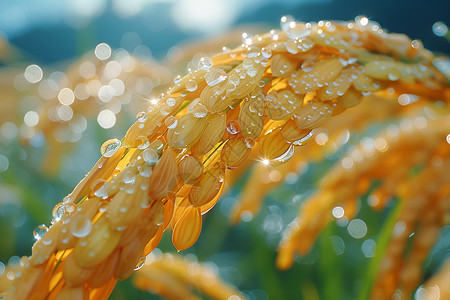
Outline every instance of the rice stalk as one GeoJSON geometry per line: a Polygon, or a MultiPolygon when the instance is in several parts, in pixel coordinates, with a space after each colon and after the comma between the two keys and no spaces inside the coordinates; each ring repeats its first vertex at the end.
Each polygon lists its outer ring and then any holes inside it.
{"type": "MultiPolygon", "coordinates": [[[[248,159],[258,157],[265,165],[285,162],[311,138],[313,129],[327,124],[353,106],[355,115],[363,97],[375,93],[413,93],[423,98],[422,102],[435,100],[450,101],[450,91],[446,77],[433,66],[434,56],[417,41],[411,41],[407,36],[386,33],[373,23],[359,21],[349,23],[329,22],[307,23],[291,22],[287,28],[251,38],[246,36],[243,44],[235,49],[201,59],[198,68],[182,78],[176,78],[173,87],[154,101],[147,111],[140,114],[123,139],[106,141],[101,150],[102,157],[67,197],[55,207],[53,224],[34,245],[31,256],[22,258],[21,266],[8,276],[3,292],[4,299],[107,299],[118,279],[126,279],[141,265],[141,261],[158,245],[163,233],[170,225],[173,229],[172,240],[178,250],[186,249],[195,243],[202,229],[202,216],[216,204],[223,190],[228,170],[245,166],[248,159]],[[196,166],[187,169],[186,164],[196,166]]],[[[307,236],[312,239],[324,221],[310,214],[312,230],[307,236]]],[[[430,120],[432,137],[442,136],[442,129],[430,120]]],[[[440,170],[430,170],[430,176],[439,176],[440,170]]],[[[341,194],[349,194],[348,188],[342,187],[341,194]]],[[[375,112],[379,104],[374,102],[370,104],[375,112]]],[[[325,206],[331,202],[331,196],[327,194],[325,206]]],[[[364,191],[364,183],[357,191],[364,191]]],[[[440,192],[432,198],[440,199],[440,192]]],[[[337,178],[330,186],[341,181],[337,178]]]]}

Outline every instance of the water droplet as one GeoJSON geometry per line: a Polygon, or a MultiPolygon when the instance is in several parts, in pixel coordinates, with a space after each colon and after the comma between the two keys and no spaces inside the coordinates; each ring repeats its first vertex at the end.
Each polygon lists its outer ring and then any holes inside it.
{"type": "Polygon", "coordinates": [[[266,83],[264,80],[262,80],[258,83],[258,87],[262,88],[263,87],[267,84],[266,83]]]}
{"type": "MultiPolygon", "coordinates": [[[[261,52],[260,48],[255,46],[251,46],[248,50],[247,57],[250,58],[255,58],[259,56],[261,52]]],[[[260,61],[259,57],[258,59],[255,59],[255,62],[259,62],[260,61]]]]}
{"type": "Polygon", "coordinates": [[[195,91],[197,88],[198,87],[197,82],[191,79],[186,83],[186,85],[185,86],[188,91],[191,92],[195,91]]]}
{"type": "Polygon", "coordinates": [[[306,60],[302,63],[301,68],[304,72],[310,72],[314,70],[315,66],[315,62],[312,60],[308,60],[310,59],[306,60]]]}
{"type": "Polygon", "coordinates": [[[411,43],[411,47],[415,49],[419,49],[422,48],[422,43],[418,40],[413,40],[411,43]]]}
{"type": "Polygon", "coordinates": [[[230,77],[229,75],[228,82],[234,85],[238,85],[240,81],[239,77],[234,74],[233,73],[230,77]]]}
{"type": "Polygon", "coordinates": [[[232,120],[227,124],[226,128],[229,133],[234,135],[240,132],[240,122],[236,120],[232,120]]]}
{"type": "Polygon", "coordinates": [[[146,149],[149,145],[150,144],[148,138],[144,136],[138,136],[135,141],[135,145],[138,149],[142,150],[146,149]]]}
{"type": "Polygon", "coordinates": [[[307,143],[313,137],[314,133],[314,129],[312,129],[307,135],[296,141],[292,142],[292,144],[297,146],[299,145],[303,145],[307,143]]]}
{"type": "Polygon", "coordinates": [[[170,107],[171,107],[175,106],[176,102],[177,101],[173,98],[169,98],[166,100],[166,104],[170,107]]]}
{"type": "Polygon", "coordinates": [[[100,204],[98,209],[99,211],[104,213],[105,211],[106,213],[109,203],[109,201],[102,201],[100,204]]]}
{"type": "Polygon", "coordinates": [[[95,184],[98,188],[94,191],[94,195],[97,197],[99,197],[105,199],[110,195],[108,195],[108,191],[109,183],[108,182],[104,182],[101,186],[98,186],[99,185],[101,183],[97,184],[95,183],[99,180],[103,180],[101,179],[99,179],[95,182],[93,183],[93,187],[95,184]]]}
{"type": "Polygon", "coordinates": [[[265,58],[270,58],[272,55],[272,50],[268,47],[263,47],[261,50],[262,56],[265,58]]]}
{"type": "Polygon", "coordinates": [[[171,110],[170,111],[170,107],[166,104],[161,105],[159,108],[159,112],[160,110],[161,115],[165,116],[169,114],[171,110]]]}
{"type": "Polygon", "coordinates": [[[202,57],[199,62],[198,67],[201,70],[209,70],[213,65],[213,64],[212,60],[208,57],[202,57]]]}
{"type": "Polygon", "coordinates": [[[255,140],[253,138],[249,137],[248,136],[245,140],[246,146],[251,149],[252,148],[255,146],[255,140]]]}
{"type": "Polygon", "coordinates": [[[154,147],[149,147],[142,152],[142,157],[146,163],[151,164],[151,165],[156,163],[157,162],[159,158],[158,153],[152,148],[154,147]]]}
{"type": "Polygon", "coordinates": [[[48,227],[44,224],[40,224],[42,225],[38,225],[33,231],[34,238],[37,240],[40,240],[45,234],[48,230],[48,227]]]}
{"type": "Polygon", "coordinates": [[[248,68],[253,66],[253,61],[250,59],[244,59],[244,62],[243,60],[242,64],[244,68],[248,68]]]}
{"type": "Polygon", "coordinates": [[[62,203],[58,203],[54,208],[52,212],[53,217],[55,221],[59,221],[65,213],[66,211],[65,207],[62,203]]]}
{"type": "Polygon", "coordinates": [[[255,67],[251,66],[247,68],[246,71],[247,75],[250,75],[248,76],[253,77],[257,75],[257,69],[255,67]]]}
{"type": "Polygon", "coordinates": [[[339,96],[343,96],[347,90],[349,88],[344,85],[340,85],[339,87],[338,85],[337,91],[337,95],[339,96]]]}
{"type": "Polygon", "coordinates": [[[278,96],[278,93],[275,91],[271,91],[267,93],[266,98],[265,100],[269,102],[273,102],[277,100],[278,96]]]}
{"type": "Polygon", "coordinates": [[[103,187],[103,185],[107,182],[103,179],[98,179],[96,180],[92,183],[91,188],[94,193],[94,195],[96,191],[103,187]]]}
{"type": "Polygon", "coordinates": [[[200,103],[197,103],[196,105],[192,107],[192,110],[191,110],[195,117],[200,118],[202,118],[206,116],[208,112],[208,110],[205,106],[200,103]]]}
{"type": "Polygon", "coordinates": [[[153,221],[156,225],[161,226],[164,222],[164,214],[162,212],[158,213],[155,217],[155,220],[153,221]]]}
{"type": "Polygon", "coordinates": [[[124,173],[123,178],[123,182],[127,184],[132,184],[134,183],[136,178],[135,174],[131,171],[128,171],[124,173]]]}
{"type": "Polygon", "coordinates": [[[146,257],[141,257],[143,258],[140,258],[135,268],[134,267],[134,271],[138,271],[139,270],[144,266],[146,261],[146,257]]]}
{"type": "Polygon", "coordinates": [[[86,237],[91,232],[92,228],[92,223],[90,219],[87,216],[83,215],[79,215],[74,217],[70,223],[70,229],[73,236],[80,238],[86,237]]]}
{"type": "Polygon", "coordinates": [[[281,155],[273,160],[276,161],[281,162],[285,162],[290,159],[293,155],[294,153],[294,147],[295,146],[291,145],[286,152],[281,155]]]}
{"type": "Polygon", "coordinates": [[[172,129],[176,128],[178,124],[177,118],[173,116],[169,116],[165,121],[165,126],[166,124],[167,128],[172,129]]]}
{"type": "Polygon", "coordinates": [[[71,213],[75,210],[75,205],[72,203],[68,203],[70,204],[64,204],[65,206],[66,211],[70,214],[71,213]]]}
{"type": "Polygon", "coordinates": [[[43,244],[48,246],[49,245],[53,242],[53,240],[50,235],[46,236],[43,236],[42,239],[43,244]]]}
{"type": "Polygon", "coordinates": [[[73,201],[71,197],[67,196],[63,198],[63,203],[66,204],[71,203],[73,201]]]}
{"type": "Polygon", "coordinates": [[[138,121],[138,122],[142,123],[146,122],[147,118],[147,116],[145,112],[144,111],[140,111],[142,112],[137,113],[136,118],[138,121]]]}
{"type": "Polygon", "coordinates": [[[182,79],[180,75],[176,75],[178,76],[175,76],[174,81],[175,84],[179,84],[180,83],[182,79]]]}
{"type": "Polygon", "coordinates": [[[250,112],[254,113],[258,111],[259,107],[258,103],[257,103],[254,101],[252,101],[249,105],[248,107],[250,111],[250,112]]]}
{"type": "MultiPolygon", "coordinates": [[[[144,166],[140,166],[139,173],[140,176],[145,177],[147,178],[151,176],[152,172],[152,167],[148,165],[142,165],[144,166]]],[[[144,185],[140,187],[144,190],[145,190],[147,186],[145,185],[144,185]]]]}
{"type": "Polygon", "coordinates": [[[297,26],[295,26],[295,23],[291,23],[290,25],[291,27],[287,30],[287,34],[288,38],[293,39],[291,40],[296,40],[304,38],[310,35],[311,33],[311,31],[307,29],[303,29],[297,26]],[[294,27],[292,27],[292,24],[294,24],[294,27]]]}
{"type": "Polygon", "coordinates": [[[119,149],[121,145],[121,141],[117,139],[111,139],[104,142],[101,147],[101,153],[103,157],[109,157],[113,156],[115,152],[119,149]]]}
{"type": "Polygon", "coordinates": [[[395,69],[393,69],[389,71],[388,76],[389,80],[394,81],[398,80],[399,79],[401,75],[399,71],[395,69]]]}
{"type": "Polygon", "coordinates": [[[213,68],[215,69],[211,69],[208,73],[205,74],[205,79],[206,83],[210,86],[214,86],[228,78],[227,77],[226,73],[224,70],[217,68],[213,68]]]}
{"type": "Polygon", "coordinates": [[[163,150],[164,144],[161,140],[157,139],[158,140],[153,141],[150,145],[149,147],[156,150],[156,151],[160,151],[162,148],[163,150]]]}

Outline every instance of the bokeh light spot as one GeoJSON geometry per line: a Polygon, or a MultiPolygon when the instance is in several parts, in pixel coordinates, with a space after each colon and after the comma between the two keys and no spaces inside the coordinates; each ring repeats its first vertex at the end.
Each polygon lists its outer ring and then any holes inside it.
{"type": "Polygon", "coordinates": [[[367,232],[367,227],[365,223],[365,222],[360,219],[355,219],[351,221],[350,221],[348,225],[347,229],[349,233],[352,237],[357,239],[361,238],[365,236],[367,232]]]}
{"type": "Polygon", "coordinates": [[[116,121],[116,117],[114,113],[110,110],[108,109],[104,109],[106,110],[102,110],[98,115],[97,120],[99,124],[102,128],[108,129],[113,127],[115,125],[116,121]]]}
{"type": "Polygon", "coordinates": [[[3,155],[0,155],[0,172],[3,172],[7,170],[9,166],[9,161],[7,157],[3,155]]]}
{"type": "Polygon", "coordinates": [[[34,64],[29,66],[25,69],[25,71],[24,75],[26,80],[31,83],[36,83],[40,81],[43,77],[43,72],[41,68],[37,65],[34,64]]]}
{"type": "Polygon", "coordinates": [[[94,52],[97,58],[101,60],[105,60],[109,58],[111,55],[111,49],[109,45],[105,43],[101,43],[97,45],[94,52]]]}
{"type": "Polygon", "coordinates": [[[25,124],[32,127],[36,126],[39,122],[39,115],[34,111],[30,111],[25,114],[24,119],[25,124]]]}

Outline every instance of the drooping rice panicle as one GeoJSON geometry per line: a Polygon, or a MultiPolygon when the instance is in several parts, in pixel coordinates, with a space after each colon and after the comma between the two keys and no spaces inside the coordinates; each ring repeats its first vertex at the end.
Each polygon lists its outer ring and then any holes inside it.
{"type": "MultiPolygon", "coordinates": [[[[186,249],[195,243],[202,229],[202,215],[211,209],[219,199],[224,187],[227,171],[245,165],[245,161],[256,156],[269,163],[285,162],[297,151],[301,151],[302,140],[315,128],[326,124],[337,115],[354,106],[355,114],[363,96],[391,89],[404,93],[413,93],[427,100],[450,101],[450,89],[444,75],[433,66],[433,53],[424,49],[419,41],[412,41],[405,36],[385,33],[377,24],[357,21],[348,23],[322,21],[318,23],[291,23],[285,29],[246,39],[239,48],[201,59],[198,68],[182,78],[176,78],[174,86],[153,103],[128,130],[123,140],[108,140],[101,148],[102,157],[76,188],[55,207],[53,224],[33,246],[32,256],[22,258],[22,265],[7,277],[6,291],[1,291],[7,299],[83,299],[87,298],[106,299],[111,292],[117,279],[125,279],[131,275],[143,257],[147,256],[158,244],[166,228],[173,227],[172,240],[178,250],[186,249]]],[[[377,102],[372,102],[373,109],[377,110],[377,102]]],[[[315,237],[313,231],[308,237],[315,237]]]]}

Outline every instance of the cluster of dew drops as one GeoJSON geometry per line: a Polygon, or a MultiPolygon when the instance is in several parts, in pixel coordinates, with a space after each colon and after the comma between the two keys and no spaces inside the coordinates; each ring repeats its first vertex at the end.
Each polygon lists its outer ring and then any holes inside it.
{"type": "MultiPolygon", "coordinates": [[[[86,216],[81,214],[70,219],[70,230],[72,235],[79,238],[87,237],[91,231],[93,226],[91,220],[86,216]]],[[[63,200],[63,202],[56,205],[52,211],[53,219],[51,222],[52,225],[61,220],[61,219],[65,213],[72,213],[77,208],[70,197],[66,196],[63,200]]],[[[110,157],[121,147],[121,141],[116,139],[107,140],[102,146],[101,151],[103,157],[110,157]]],[[[43,239],[43,243],[47,245],[52,242],[49,238],[45,239],[45,234],[49,228],[44,223],[36,227],[33,231],[34,238],[38,241],[43,239]]],[[[102,190],[100,186],[98,189],[99,182],[93,182],[93,190],[96,190],[96,196],[101,194],[102,190]]],[[[63,222],[69,222],[68,218],[63,222]]],[[[105,209],[100,206],[100,210],[105,209]]],[[[100,169],[103,166],[99,165],[100,169]]]]}
{"type": "MultiPolygon", "coordinates": [[[[249,51],[240,53],[246,57],[242,63],[243,69],[238,76],[232,74],[229,79],[226,72],[219,68],[213,68],[213,63],[210,57],[202,57],[198,62],[198,70],[207,71],[203,77],[208,86],[213,87],[228,79],[232,86],[236,87],[240,81],[248,76],[253,77],[258,73],[252,62],[249,58],[261,56],[257,63],[265,64],[272,55],[271,49],[267,48],[260,49],[252,45],[254,39],[260,40],[262,38],[248,33],[242,33],[242,46],[249,51]]],[[[92,221],[87,217],[81,214],[70,220],[70,229],[72,235],[79,238],[86,237],[92,230],[92,221]]],[[[161,94],[160,98],[150,100],[149,112],[157,108],[164,117],[168,115],[172,107],[176,106],[176,100],[170,96],[170,88],[166,94],[161,94]]],[[[53,217],[52,224],[58,222],[65,213],[72,213],[76,208],[74,200],[66,196],[63,201],[55,206],[52,213],[53,217]]],[[[291,16],[283,16],[280,21],[281,30],[286,31],[288,37],[294,40],[298,39],[303,33],[296,29],[295,19],[291,16]]],[[[102,157],[110,157],[123,145],[119,139],[112,139],[105,142],[101,148],[102,157]]],[[[203,118],[208,114],[208,110],[197,97],[188,107],[188,111],[198,118],[203,118]]],[[[40,224],[32,231],[36,240],[43,240],[44,244],[51,244],[51,240],[44,237],[49,228],[44,224],[40,224]]],[[[185,97],[187,93],[196,91],[199,85],[193,76],[186,83],[180,96],[185,97]]],[[[230,120],[226,126],[226,130],[233,135],[238,134],[242,128],[238,120],[230,120]]],[[[178,126],[177,118],[169,115],[164,122],[167,128],[174,129],[178,126]]],[[[305,72],[310,72],[314,70],[314,61],[305,59],[300,68],[305,72]]],[[[145,111],[137,113],[138,128],[142,129],[148,117],[145,111]]],[[[145,150],[150,144],[146,137],[142,136],[138,138],[137,148],[145,150]]],[[[105,192],[100,183],[94,181],[93,188],[96,196],[103,197],[105,192]]],[[[159,157],[156,153],[143,153],[144,159],[155,163],[159,157]]],[[[280,157],[279,161],[287,161],[293,154],[293,147],[290,147],[287,152],[280,157]]],[[[229,53],[231,58],[236,58],[236,53],[224,46],[221,51],[225,54],[229,53]]],[[[277,41],[280,30],[270,30],[270,35],[273,41],[277,41]]],[[[178,74],[174,79],[175,86],[179,86],[184,79],[178,74]]],[[[271,102],[276,96],[273,92],[264,99],[271,102]]],[[[141,268],[145,262],[145,258],[142,258],[135,269],[141,268]]],[[[253,148],[254,141],[246,141],[248,147],[253,148]]],[[[257,84],[262,88],[266,84],[263,80],[257,84]]],[[[188,73],[193,74],[193,70],[188,68],[188,73]]],[[[99,210],[106,210],[100,206],[99,210]]],[[[312,136],[311,132],[306,139],[312,136]]],[[[221,92],[217,88],[217,93],[221,92]]],[[[65,222],[69,222],[67,218],[65,222]]]]}
{"type": "MultiPolygon", "coordinates": [[[[63,223],[70,223],[69,230],[74,237],[81,238],[88,236],[93,228],[93,225],[91,221],[86,215],[81,214],[74,217],[66,218],[63,223]]],[[[75,200],[67,196],[63,200],[63,202],[56,205],[53,210],[53,219],[51,222],[52,225],[60,221],[64,214],[71,213],[76,209],[81,210],[72,202],[75,200]]],[[[137,148],[144,150],[142,153],[142,158],[151,165],[154,165],[159,159],[158,153],[154,149],[148,148],[149,144],[148,140],[141,142],[137,148]]],[[[103,157],[112,157],[121,146],[122,142],[117,139],[109,139],[101,147],[101,153],[103,157]]],[[[37,241],[41,240],[46,245],[50,245],[53,241],[45,234],[49,229],[45,224],[41,224],[34,229],[33,234],[37,241]]],[[[102,179],[97,179],[92,185],[92,190],[94,191],[94,195],[104,199],[108,197],[106,189],[106,181],[102,179]]],[[[151,176],[151,168],[146,168],[141,170],[140,175],[147,177],[151,176]]],[[[134,270],[142,268],[145,263],[145,257],[142,257],[138,262],[134,270]]],[[[106,212],[106,205],[100,205],[99,210],[101,212],[106,212]]],[[[161,145],[156,145],[156,150],[160,150],[163,146],[161,141],[161,145]]],[[[125,174],[123,179],[126,184],[128,180],[127,174],[125,174]]],[[[103,167],[100,163],[97,168],[103,167]]],[[[63,231],[68,230],[63,227],[63,231]]]]}
{"type": "MultiPolygon", "coordinates": [[[[257,71],[250,59],[244,59],[243,64],[244,70],[237,76],[233,75],[228,78],[227,73],[223,70],[219,68],[213,68],[213,63],[210,57],[202,57],[198,62],[198,70],[202,70],[207,71],[203,78],[208,86],[213,87],[228,79],[230,83],[236,87],[240,81],[248,76],[252,77],[256,76],[257,71]]],[[[240,54],[250,58],[257,57],[260,52],[264,61],[256,61],[264,64],[270,58],[272,54],[270,49],[264,48],[260,49],[252,46],[254,35],[247,33],[242,33],[242,46],[248,50],[248,53],[240,54]]],[[[92,223],[90,219],[83,215],[79,215],[70,221],[70,229],[73,236],[81,238],[89,235],[92,229],[92,223]]],[[[157,108],[163,116],[167,116],[171,108],[176,105],[176,100],[161,93],[161,98],[150,100],[149,112],[157,108]],[[167,98],[162,104],[161,99],[167,98]]],[[[60,220],[65,213],[72,213],[76,208],[74,200],[67,196],[63,201],[55,206],[52,213],[53,217],[51,224],[54,224],[60,220]]],[[[112,139],[105,142],[101,148],[101,153],[103,157],[110,157],[121,147],[121,141],[117,139],[112,139]]],[[[208,113],[208,109],[201,103],[198,97],[188,107],[188,111],[198,118],[204,118],[208,113]]],[[[34,238],[38,241],[43,239],[44,244],[51,244],[51,240],[45,240],[45,234],[49,228],[44,223],[36,227],[33,231],[34,238]]],[[[288,35],[294,35],[295,21],[291,16],[286,16],[281,18],[281,29],[288,31],[288,35]]],[[[185,83],[185,91],[180,95],[183,97],[187,95],[187,92],[193,92],[197,90],[198,86],[197,82],[194,76],[185,83]]],[[[226,130],[231,134],[238,134],[241,130],[239,121],[235,120],[231,120],[226,126],[226,130]]],[[[168,116],[164,122],[167,128],[171,129],[175,129],[178,124],[177,118],[173,116],[168,116]]],[[[148,117],[145,111],[137,113],[138,128],[142,129],[148,117]]],[[[149,142],[147,138],[143,136],[138,138],[138,148],[144,150],[149,146],[149,142]]],[[[232,52],[229,48],[223,46],[222,50],[224,54],[229,53],[231,58],[235,58],[237,54],[232,52]]],[[[155,155],[148,154],[144,159],[156,162],[158,158],[157,154],[155,155]]],[[[272,30],[270,33],[274,41],[278,40],[279,30],[272,30]]],[[[311,62],[305,62],[302,68],[311,71],[314,67],[311,62]]],[[[99,196],[103,196],[104,191],[100,184],[100,188],[95,188],[95,194],[99,196]]],[[[183,78],[178,74],[174,79],[175,85],[180,85],[183,78]]],[[[247,141],[247,145],[250,149],[255,143],[251,141],[247,141]]],[[[262,80],[257,86],[262,87],[266,84],[262,80]]],[[[192,74],[193,70],[189,68],[187,73],[192,74]]],[[[93,186],[98,186],[99,182],[94,182],[93,186]]],[[[170,90],[166,93],[170,96],[170,90]]],[[[68,218],[65,222],[69,222],[68,218]]]]}

